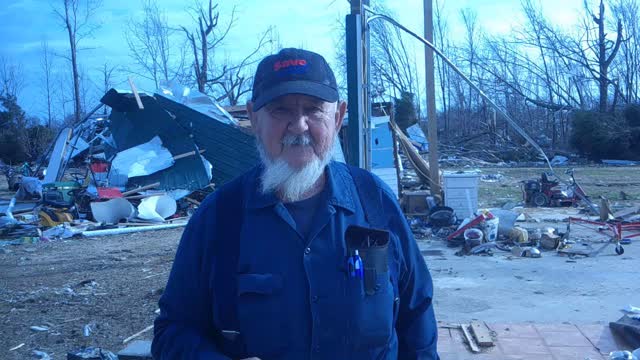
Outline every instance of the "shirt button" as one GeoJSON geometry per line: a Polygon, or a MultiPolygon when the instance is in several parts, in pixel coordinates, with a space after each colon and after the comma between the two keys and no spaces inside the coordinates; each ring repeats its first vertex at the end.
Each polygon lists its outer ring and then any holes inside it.
{"type": "Polygon", "coordinates": [[[313,350],[315,353],[319,353],[320,351],[320,347],[318,346],[314,346],[313,350]]]}
{"type": "Polygon", "coordinates": [[[305,254],[309,254],[311,251],[311,250],[308,246],[304,251],[305,254]]]}
{"type": "Polygon", "coordinates": [[[318,296],[313,296],[312,299],[313,302],[316,303],[318,302],[319,298],[318,296]]]}

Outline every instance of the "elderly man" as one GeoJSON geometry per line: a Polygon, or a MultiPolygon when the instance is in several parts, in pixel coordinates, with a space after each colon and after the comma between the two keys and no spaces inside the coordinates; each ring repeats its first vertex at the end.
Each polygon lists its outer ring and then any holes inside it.
{"type": "Polygon", "coordinates": [[[285,49],[262,60],[255,75],[252,100],[247,107],[256,136],[262,164],[222,187],[205,200],[191,220],[182,238],[168,283],[160,302],[161,313],[155,323],[155,336],[152,349],[155,359],[324,359],[328,360],[367,359],[438,359],[436,348],[437,330],[432,303],[432,280],[412,234],[392,192],[378,178],[363,170],[332,161],[332,150],[346,110],[346,104],[339,101],[334,74],[322,55],[299,49],[285,49]]]}

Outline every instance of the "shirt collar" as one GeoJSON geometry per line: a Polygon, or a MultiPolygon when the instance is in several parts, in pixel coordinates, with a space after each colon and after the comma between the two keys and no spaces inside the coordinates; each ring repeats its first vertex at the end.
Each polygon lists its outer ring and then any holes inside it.
{"type": "MultiPolygon", "coordinates": [[[[327,200],[329,204],[343,208],[355,213],[355,190],[353,181],[346,165],[332,160],[327,167],[325,172],[327,179],[324,190],[327,194],[327,200]]],[[[247,203],[247,207],[253,209],[263,208],[273,206],[281,202],[274,192],[264,194],[260,189],[260,178],[263,171],[263,166],[259,165],[249,172],[249,185],[247,203]]]]}

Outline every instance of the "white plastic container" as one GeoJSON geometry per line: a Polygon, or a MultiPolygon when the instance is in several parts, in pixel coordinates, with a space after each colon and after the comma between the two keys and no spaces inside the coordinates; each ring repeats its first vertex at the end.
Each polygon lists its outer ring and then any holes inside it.
{"type": "Polygon", "coordinates": [[[473,218],[478,208],[478,190],[480,175],[478,172],[444,172],[443,177],[444,192],[445,202],[445,206],[451,207],[455,212],[459,219],[468,218],[473,218]]]}

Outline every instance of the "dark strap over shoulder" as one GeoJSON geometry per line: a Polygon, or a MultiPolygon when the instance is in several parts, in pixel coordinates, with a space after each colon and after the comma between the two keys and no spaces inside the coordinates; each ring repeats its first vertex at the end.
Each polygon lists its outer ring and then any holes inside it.
{"type": "MultiPolygon", "coordinates": [[[[219,330],[239,330],[239,322],[237,316],[236,300],[237,288],[236,275],[239,258],[240,237],[244,214],[243,180],[237,179],[228,184],[226,188],[219,191],[216,203],[216,218],[215,239],[210,239],[214,244],[214,277],[212,286],[214,290],[215,297],[213,306],[217,309],[224,309],[216,314],[219,321],[227,327],[219,330]]],[[[228,339],[228,334],[218,333],[216,337],[217,345],[222,352],[233,358],[239,358],[243,357],[244,347],[240,339],[228,339]]]]}
{"type": "Polygon", "coordinates": [[[386,227],[386,220],[382,211],[380,211],[381,203],[381,191],[375,181],[372,174],[365,170],[359,168],[348,166],[350,172],[357,190],[361,205],[364,211],[365,220],[374,228],[383,229],[386,227]]]}

